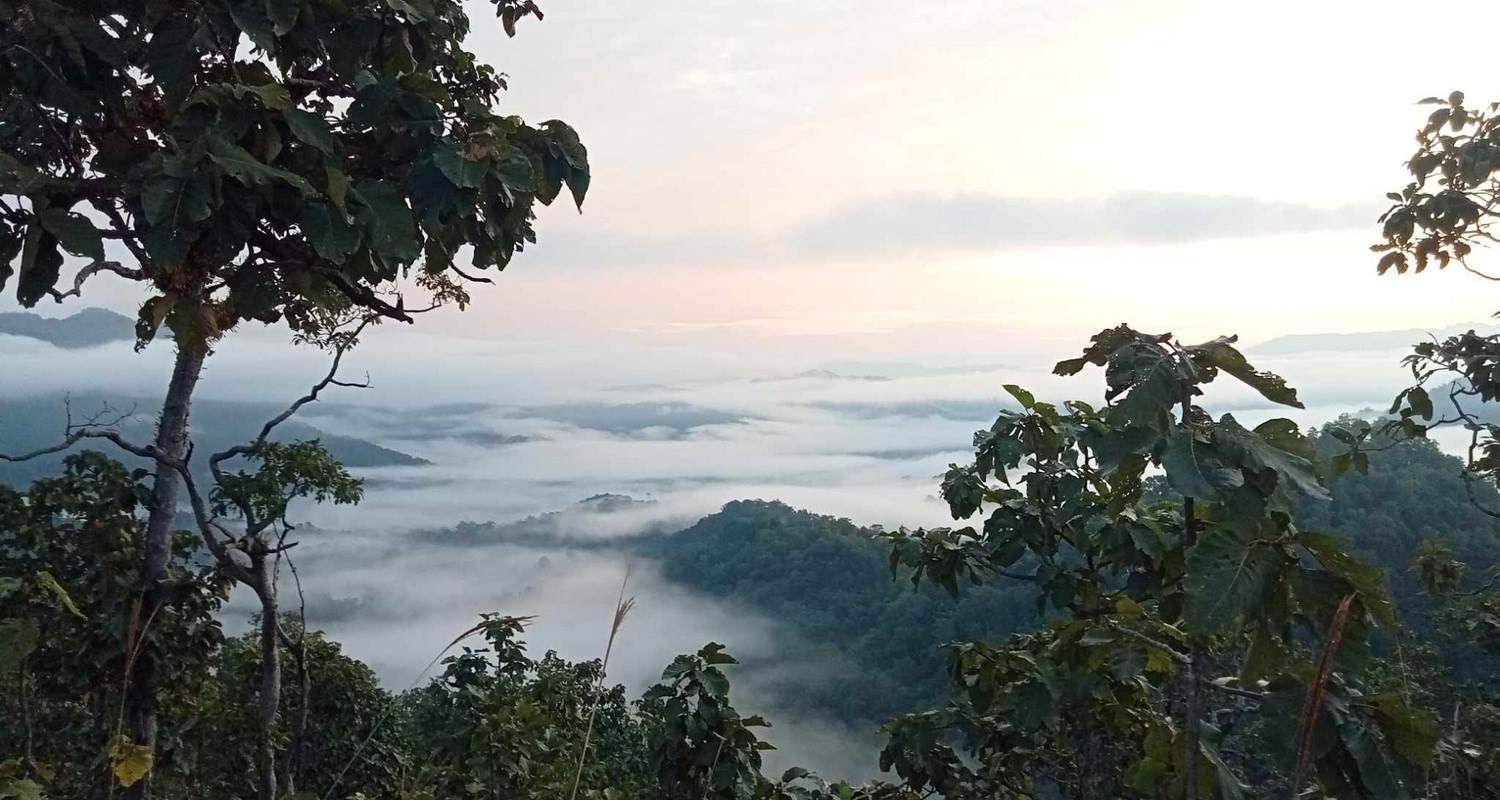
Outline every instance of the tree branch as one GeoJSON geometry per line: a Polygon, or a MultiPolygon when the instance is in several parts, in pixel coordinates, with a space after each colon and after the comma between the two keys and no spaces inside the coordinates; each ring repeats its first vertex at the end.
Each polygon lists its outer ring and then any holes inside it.
{"type": "Polygon", "coordinates": [[[1185,665],[1189,665],[1193,662],[1191,657],[1180,652],[1170,645],[1147,635],[1125,627],[1111,621],[1106,620],[1106,624],[1112,629],[1157,649],[1164,651],[1175,660],[1185,665]]]}
{"type": "Polygon", "coordinates": [[[1267,693],[1238,688],[1206,680],[1199,681],[1202,686],[1233,695],[1250,699],[1263,701],[1267,697],[1267,693]]]}
{"type": "Polygon", "coordinates": [[[142,446],[134,444],[125,439],[118,431],[98,429],[81,429],[72,431],[60,443],[18,455],[0,453],[0,460],[15,463],[27,461],[41,456],[65,451],[83,439],[102,439],[110,441],[125,451],[144,458],[157,459],[157,452],[153,446],[142,446]]]}
{"type": "Polygon", "coordinates": [[[74,279],[73,288],[65,292],[59,292],[55,289],[50,289],[49,293],[56,303],[62,303],[67,297],[80,297],[84,283],[99,272],[111,272],[131,280],[145,280],[144,271],[139,269],[131,269],[116,261],[96,261],[85,267],[78,272],[74,279]]]}
{"type": "Polygon", "coordinates": [[[209,461],[210,470],[216,483],[222,486],[226,485],[226,478],[219,465],[226,460],[238,456],[251,455],[260,451],[275,428],[297,413],[306,404],[317,401],[321,392],[331,385],[354,388],[364,388],[368,386],[368,379],[363,383],[342,382],[335,379],[344,356],[357,342],[358,336],[374,319],[373,315],[361,319],[360,324],[336,346],[334,359],[326,375],[305,394],[294,402],[284,411],[264,424],[258,436],[250,443],[235,446],[210,456],[209,461]]]}

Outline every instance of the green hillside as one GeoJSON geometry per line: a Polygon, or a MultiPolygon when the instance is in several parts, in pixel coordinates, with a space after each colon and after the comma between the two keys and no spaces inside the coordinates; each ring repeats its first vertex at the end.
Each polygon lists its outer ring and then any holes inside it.
{"type": "MultiPolygon", "coordinates": [[[[648,551],[661,560],[666,577],[716,597],[742,602],[790,628],[805,641],[809,656],[842,665],[832,679],[781,687],[788,702],[850,722],[874,723],[894,714],[939,704],[949,691],[942,644],[961,639],[997,640],[1038,622],[1036,594],[1030,582],[1010,581],[966,589],[955,598],[926,586],[914,593],[909,581],[892,581],[886,545],[852,522],[794,509],[779,502],[737,501],[683,531],[653,541],[648,551]]],[[[1384,569],[1405,623],[1420,632],[1431,633],[1427,603],[1409,566],[1424,537],[1445,541],[1460,559],[1480,567],[1500,562],[1500,523],[1470,503],[1459,475],[1461,463],[1429,441],[1412,441],[1372,454],[1369,475],[1351,473],[1332,479],[1330,501],[1302,500],[1299,516],[1303,528],[1336,533],[1350,541],[1355,552],[1384,569]]],[[[1459,643],[1444,648],[1451,667],[1470,676],[1496,675],[1493,662],[1459,643]]],[[[1480,499],[1500,510],[1500,495],[1487,485],[1477,488],[1480,499]]],[[[1338,443],[1321,433],[1313,439],[1327,457],[1338,443]]]]}

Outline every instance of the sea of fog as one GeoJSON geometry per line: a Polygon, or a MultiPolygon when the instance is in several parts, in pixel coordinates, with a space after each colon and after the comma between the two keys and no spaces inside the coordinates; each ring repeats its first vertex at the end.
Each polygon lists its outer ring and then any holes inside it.
{"type": "MultiPolygon", "coordinates": [[[[1064,380],[1049,374],[1048,363],[1077,352],[1047,339],[1012,348],[993,359],[928,353],[896,359],[836,358],[816,347],[752,354],[710,347],[691,350],[664,343],[592,343],[589,348],[410,335],[387,337],[351,354],[345,376],[370,378],[373,389],[342,391],[304,409],[299,418],[327,432],[361,437],[431,461],[428,466],[367,469],[368,495],[358,507],[304,506],[294,515],[308,523],[295,554],[312,624],[324,628],[397,690],[429,676],[431,660],[482,612],[535,615],[527,640],[537,653],[553,648],[571,660],[601,657],[622,580],[638,602],[612,655],[610,677],[640,691],[674,655],[720,640],[747,663],[735,683],[739,706],[780,722],[768,735],[781,749],[776,761],[802,763],[835,775],[870,775],[877,751],[875,731],[851,731],[777,708],[776,686],[828,667],[798,662],[803,643],[755,611],[691,592],[661,578],[651,563],[633,562],[619,550],[577,544],[629,535],[649,527],[686,526],[734,499],[768,499],[866,524],[919,526],[950,523],[935,488],[948,464],[966,459],[974,430],[992,423],[1008,382],[1026,386],[1044,400],[1097,399],[1103,384],[1096,373],[1064,380]],[[505,522],[563,509],[601,492],[647,501],[611,513],[579,508],[557,519],[558,543],[437,545],[413,537],[411,532],[469,522],[505,522]]],[[[1252,425],[1278,414],[1311,426],[1345,413],[1385,407],[1404,381],[1399,350],[1254,354],[1252,359],[1298,386],[1307,410],[1279,409],[1225,380],[1210,388],[1204,405],[1252,425]]],[[[149,395],[170,370],[170,349],[157,345],[138,355],[126,344],[63,353],[39,342],[2,336],[6,396],[73,389],[149,395]]],[[[201,386],[204,397],[290,401],[326,369],[325,354],[246,336],[215,353],[201,386]]],[[[243,626],[251,605],[237,595],[226,621],[243,626]]]]}

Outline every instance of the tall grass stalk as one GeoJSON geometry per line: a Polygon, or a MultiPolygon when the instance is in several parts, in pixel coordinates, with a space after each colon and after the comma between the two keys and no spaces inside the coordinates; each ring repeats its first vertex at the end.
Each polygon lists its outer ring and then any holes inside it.
{"type": "Polygon", "coordinates": [[[634,596],[628,598],[625,596],[631,572],[628,567],[621,585],[599,674],[596,680],[593,703],[590,709],[575,776],[570,794],[570,800],[576,799],[597,713],[602,701],[603,685],[614,643],[626,619],[637,602],[634,596]]]}

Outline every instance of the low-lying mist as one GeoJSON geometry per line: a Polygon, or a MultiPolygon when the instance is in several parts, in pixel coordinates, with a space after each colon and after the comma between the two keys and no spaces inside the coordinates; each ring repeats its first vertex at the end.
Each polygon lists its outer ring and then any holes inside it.
{"type": "MultiPolygon", "coordinates": [[[[614,603],[626,574],[637,604],[613,652],[609,677],[640,692],[675,655],[718,640],[745,663],[732,673],[739,707],[772,718],[776,763],[798,762],[830,774],[857,777],[873,773],[876,735],[778,709],[778,688],[837,675],[837,666],[811,660],[816,648],[755,611],[699,594],[667,581],[629,543],[644,533],[679,530],[735,499],[771,499],[866,525],[942,525],[952,521],[935,495],[942,471],[967,457],[974,431],[992,424],[1008,382],[1027,386],[1043,400],[1098,399],[1098,376],[1062,380],[1048,373],[1049,362],[1075,354],[1076,347],[1030,351],[1019,345],[987,362],[968,352],[840,361],[838,352],[812,350],[798,358],[744,355],[706,370],[711,354],[647,339],[604,344],[588,358],[550,346],[412,335],[351,355],[346,374],[360,378],[367,369],[374,389],[331,393],[298,416],[321,431],[367,440],[427,460],[427,465],[362,468],[368,495],[358,507],[301,506],[294,557],[311,625],[326,630],[396,690],[422,679],[432,659],[483,611],[534,616],[526,641],[537,654],[553,648],[570,660],[602,657],[614,603]],[[526,536],[493,536],[497,525],[562,510],[523,526],[526,536]]],[[[1277,414],[1311,426],[1345,413],[1385,405],[1403,383],[1399,350],[1295,350],[1252,357],[1299,388],[1308,410],[1274,409],[1247,392],[1227,386],[1204,399],[1205,408],[1253,424],[1277,414]]],[[[65,362],[49,344],[5,337],[6,396],[86,390],[147,397],[165,375],[169,348],[156,346],[136,357],[125,343],[69,353],[65,362]]],[[[326,367],[324,354],[253,336],[230,342],[211,361],[202,396],[280,404],[297,397],[326,367]]],[[[242,630],[252,605],[237,596],[225,620],[232,631],[242,630]]]]}

